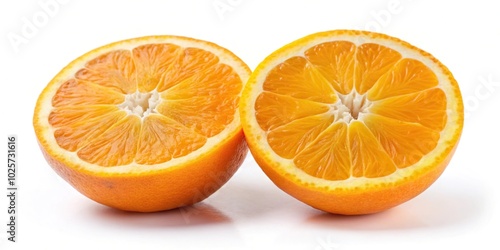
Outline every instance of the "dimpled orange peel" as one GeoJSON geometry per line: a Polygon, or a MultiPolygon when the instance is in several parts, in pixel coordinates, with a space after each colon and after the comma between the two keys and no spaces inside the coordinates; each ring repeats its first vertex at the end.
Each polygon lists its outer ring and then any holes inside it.
{"type": "Polygon", "coordinates": [[[295,41],[275,51],[261,62],[252,74],[244,89],[240,104],[240,111],[247,142],[254,158],[270,179],[281,189],[312,207],[332,213],[353,215],[374,213],[393,207],[411,199],[427,189],[441,174],[450,160],[457,146],[463,127],[463,104],[458,84],[448,69],[430,54],[399,39],[382,34],[363,31],[345,30],[335,30],[310,35],[295,41]]]}

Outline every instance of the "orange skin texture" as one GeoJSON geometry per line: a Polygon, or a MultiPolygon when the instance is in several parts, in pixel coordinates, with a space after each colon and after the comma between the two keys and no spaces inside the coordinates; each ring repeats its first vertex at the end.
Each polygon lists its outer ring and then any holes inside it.
{"type": "Polygon", "coordinates": [[[244,160],[248,150],[241,128],[237,133],[223,142],[211,151],[196,159],[181,166],[175,166],[170,168],[152,171],[152,173],[136,175],[127,173],[120,175],[111,175],[90,172],[83,170],[75,170],[70,164],[66,164],[60,159],[51,156],[44,148],[40,147],[45,158],[55,172],[81,193],[96,202],[115,208],[128,211],[145,212],[152,212],[172,209],[194,204],[205,199],[216,191],[232,177],[244,160]]]}
{"type": "Polygon", "coordinates": [[[281,189],[293,197],[317,209],[336,214],[351,215],[371,214],[383,211],[401,204],[415,197],[424,191],[435,182],[445,169],[449,162],[458,144],[455,144],[446,158],[442,159],[440,163],[434,167],[422,173],[417,177],[405,182],[374,188],[367,190],[360,189],[354,190],[325,190],[309,185],[307,185],[291,176],[277,171],[277,169],[267,162],[264,158],[254,154],[255,159],[267,176],[281,189]]]}

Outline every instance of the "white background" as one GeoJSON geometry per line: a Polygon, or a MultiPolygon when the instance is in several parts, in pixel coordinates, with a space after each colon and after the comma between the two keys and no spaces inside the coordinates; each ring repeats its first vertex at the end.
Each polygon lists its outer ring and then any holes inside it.
{"type": "MultiPolygon", "coordinates": [[[[18,134],[19,158],[18,243],[6,241],[7,198],[3,191],[0,200],[0,249],[262,249],[309,249],[313,250],[382,249],[456,249],[500,249],[498,234],[500,223],[500,171],[498,142],[500,138],[498,108],[500,104],[500,10],[494,1],[418,1],[391,0],[369,1],[280,1],[236,0],[163,1],[111,1],[41,0],[37,1],[1,1],[0,6],[0,86],[2,114],[0,144],[6,145],[7,135],[18,134]],[[325,214],[299,202],[275,187],[249,156],[234,177],[222,189],[202,203],[192,207],[151,214],[126,213],[107,208],[86,198],[57,176],[44,160],[38,148],[32,126],[33,109],[39,93],[57,72],[69,62],[89,50],[114,41],[145,35],[166,34],[182,35],[212,41],[233,51],[253,69],[266,55],[285,44],[308,34],[329,29],[366,29],[383,32],[407,41],[431,53],[450,68],[460,85],[465,102],[466,123],[458,150],[443,175],[432,187],[416,198],[396,208],[374,215],[350,217],[325,214]],[[57,8],[45,9],[42,3],[57,2],[57,8]],[[29,33],[25,30],[27,25],[34,25],[29,33]]],[[[6,191],[6,164],[0,172],[0,187],[6,191]]],[[[6,146],[2,146],[1,161],[6,163],[6,146]]]]}

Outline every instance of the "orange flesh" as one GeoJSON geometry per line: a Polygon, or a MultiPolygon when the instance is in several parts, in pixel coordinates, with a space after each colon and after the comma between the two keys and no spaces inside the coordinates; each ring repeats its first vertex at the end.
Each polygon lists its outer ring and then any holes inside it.
{"type": "MultiPolygon", "coordinates": [[[[234,118],[234,112],[237,108],[242,81],[233,69],[227,65],[220,63],[218,57],[210,52],[196,48],[184,48],[177,45],[164,43],[143,45],[130,50],[118,50],[109,52],[90,61],[70,79],[66,79],[53,98],[52,103],[53,109],[49,116],[49,123],[55,130],[54,135],[59,146],[75,153],[82,160],[102,166],[115,166],[126,165],[134,162],[146,165],[163,163],[175,158],[186,155],[205,145],[207,139],[220,133],[234,118]],[[120,106],[126,99],[127,94],[141,93],[146,94],[156,90],[160,98],[158,105],[150,114],[143,116],[125,111],[120,106]]],[[[148,106],[147,101],[141,105],[148,106]]]]}
{"type": "Polygon", "coordinates": [[[397,52],[391,49],[377,44],[367,43],[357,46],[347,41],[336,41],[319,44],[305,51],[304,56],[294,56],[273,68],[268,74],[263,84],[263,92],[256,98],[255,109],[258,124],[267,134],[267,141],[275,153],[284,158],[292,160],[298,168],[312,176],[329,180],[342,180],[359,177],[374,178],[390,175],[397,170],[414,164],[435,148],[440,137],[440,132],[446,123],[446,97],[444,92],[437,87],[438,81],[434,73],[421,62],[408,58],[404,58],[397,52]],[[340,115],[339,106],[349,106],[351,118],[346,120],[340,115]],[[357,96],[363,100],[355,104],[347,97],[357,96]]]}

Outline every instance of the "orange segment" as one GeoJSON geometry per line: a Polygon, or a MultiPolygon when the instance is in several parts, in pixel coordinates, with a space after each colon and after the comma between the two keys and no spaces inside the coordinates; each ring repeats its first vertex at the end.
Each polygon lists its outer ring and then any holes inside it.
{"type": "Polygon", "coordinates": [[[264,92],[257,98],[255,106],[256,112],[256,117],[259,124],[264,131],[272,130],[277,127],[284,125],[292,121],[305,117],[323,113],[329,111],[329,107],[327,105],[320,103],[291,97],[282,95],[275,94],[271,92],[264,92]]]}
{"type": "Polygon", "coordinates": [[[206,142],[206,138],[193,132],[193,131],[178,123],[170,119],[160,115],[150,115],[144,119],[137,149],[137,153],[135,160],[137,163],[150,165],[165,162],[173,158],[177,158],[186,155],[203,146],[206,142]]]}
{"type": "Polygon", "coordinates": [[[221,64],[217,64],[200,71],[171,88],[163,92],[161,96],[165,101],[158,106],[158,112],[173,119],[182,124],[193,129],[203,135],[210,137],[220,133],[233,119],[234,114],[230,112],[236,109],[239,101],[239,93],[243,85],[239,77],[228,65],[221,64]],[[192,95],[197,92],[196,96],[192,95]]]}
{"type": "Polygon", "coordinates": [[[117,50],[98,56],[98,57],[87,62],[84,68],[78,71],[75,75],[76,79],[84,81],[88,81],[123,93],[131,93],[135,92],[137,88],[135,66],[130,50],[117,50]]]}
{"type": "Polygon", "coordinates": [[[75,126],[76,123],[85,123],[86,121],[95,119],[100,120],[109,114],[121,110],[114,105],[86,105],[84,106],[67,106],[55,108],[50,114],[48,118],[49,124],[54,127],[75,126]]]}
{"type": "Polygon", "coordinates": [[[54,107],[69,106],[81,105],[104,104],[118,104],[123,102],[124,98],[122,94],[111,89],[87,82],[84,82],[73,79],[71,79],[62,84],[62,85],[52,99],[52,104],[54,107]]]}
{"type": "Polygon", "coordinates": [[[335,102],[337,98],[330,83],[303,57],[291,57],[274,68],[269,72],[263,85],[264,90],[278,94],[291,96],[299,99],[303,99],[325,103],[331,103],[335,102]]]}
{"type": "Polygon", "coordinates": [[[356,52],[355,75],[355,86],[358,93],[363,94],[369,90],[376,83],[378,79],[397,63],[402,57],[400,53],[383,45],[372,43],[364,43],[358,47],[356,52]]]}
{"type": "Polygon", "coordinates": [[[141,121],[139,117],[131,115],[133,116],[128,116],[115,123],[99,136],[91,139],[91,141],[77,152],[78,156],[84,161],[106,167],[124,165],[132,163],[135,157],[138,140],[138,136],[141,126],[141,121]]]}
{"type": "Polygon", "coordinates": [[[332,124],[332,125],[324,129],[323,133],[319,136],[315,142],[299,153],[295,153],[294,164],[300,169],[310,175],[327,180],[344,180],[350,178],[351,174],[351,161],[348,136],[348,126],[342,122],[332,124]]]}
{"type": "Polygon", "coordinates": [[[352,177],[366,177],[370,178],[381,177],[389,175],[396,171],[396,167],[394,163],[382,146],[380,142],[362,122],[354,121],[349,126],[349,141],[351,153],[352,165],[352,177]]]}
{"type": "MultiPolygon", "coordinates": [[[[197,90],[198,96],[202,96],[209,98],[216,93],[221,95],[223,97],[231,97],[238,94],[242,84],[241,80],[235,71],[230,66],[223,64],[215,64],[204,69],[200,69],[187,78],[180,82],[175,86],[162,93],[162,98],[169,100],[175,100],[191,98],[193,97],[193,92],[197,90]],[[220,81],[224,81],[224,85],[220,86],[220,81]]],[[[220,104],[226,104],[225,102],[220,104]]]]}
{"type": "Polygon", "coordinates": [[[213,43],[184,37],[172,36],[148,36],[117,42],[93,50],[76,59],[55,76],[40,95],[35,108],[33,123],[41,150],[47,161],[58,174],[84,195],[102,204],[123,210],[148,212],[165,210],[193,204],[206,198],[223,185],[235,172],[242,163],[247,153],[247,148],[240,122],[238,108],[241,91],[250,74],[248,66],[231,52],[213,43]]]}
{"type": "Polygon", "coordinates": [[[413,165],[435,148],[440,137],[439,132],[414,123],[410,123],[397,120],[391,119],[376,115],[367,115],[363,120],[366,125],[375,136],[390,157],[398,168],[404,168],[413,165]]]}
{"type": "Polygon", "coordinates": [[[268,137],[268,143],[275,152],[282,157],[288,159],[292,158],[306,147],[320,135],[334,120],[334,116],[330,114],[321,114],[319,115],[311,116],[296,120],[283,126],[277,128],[269,132],[268,137]]]}
{"type": "Polygon", "coordinates": [[[354,68],[356,47],[352,42],[342,41],[332,42],[322,43],[309,49],[304,52],[305,57],[322,75],[326,79],[330,82],[336,91],[342,94],[347,94],[352,90],[353,86],[354,68]]]}
{"type": "MultiPolygon", "coordinates": [[[[54,135],[58,145],[64,149],[72,152],[77,150],[86,145],[91,140],[99,136],[110,127],[110,125],[115,123],[122,119],[126,116],[126,113],[122,111],[112,111],[103,115],[96,114],[96,117],[86,119],[82,119],[73,123],[75,119],[71,118],[67,121],[59,121],[54,123],[54,127],[59,127],[54,133],[54,135]],[[65,123],[71,123],[66,126],[65,123]],[[63,125],[60,127],[56,125],[63,125]]],[[[52,117],[58,116],[55,113],[51,113],[52,117]]]]}
{"type": "Polygon", "coordinates": [[[142,92],[149,92],[156,88],[158,84],[164,80],[163,78],[180,54],[182,49],[178,46],[173,44],[150,44],[137,47],[132,50],[134,62],[136,67],[136,71],[138,90],[142,92]]]}
{"type": "Polygon", "coordinates": [[[370,108],[370,112],[391,118],[407,122],[417,123],[440,132],[447,123],[447,115],[446,111],[447,105],[446,96],[442,89],[436,88],[431,89],[410,94],[387,98],[376,102],[370,108]]]}
{"type": "Polygon", "coordinates": [[[240,112],[247,142],[256,161],[269,178],[279,187],[294,197],[314,207],[328,212],[344,214],[363,214],[379,212],[400,204],[418,195],[433,183],[445,169],[457,146],[463,126],[463,104],[458,85],[449,70],[430,54],[396,38],[377,33],[347,30],[338,30],[313,34],[286,45],[271,54],[258,65],[245,86],[240,103],[240,112]]]}
{"type": "Polygon", "coordinates": [[[421,62],[414,59],[402,59],[389,71],[379,79],[373,87],[368,91],[367,96],[370,100],[378,100],[394,96],[412,93],[435,87],[438,83],[436,76],[430,69],[421,62]]]}
{"type": "Polygon", "coordinates": [[[161,81],[159,83],[157,88],[159,92],[166,90],[179,83],[189,78],[198,73],[215,65],[219,61],[218,57],[211,53],[202,49],[189,47],[190,48],[185,48],[181,51],[179,53],[172,63],[169,70],[163,74],[161,81]]]}

